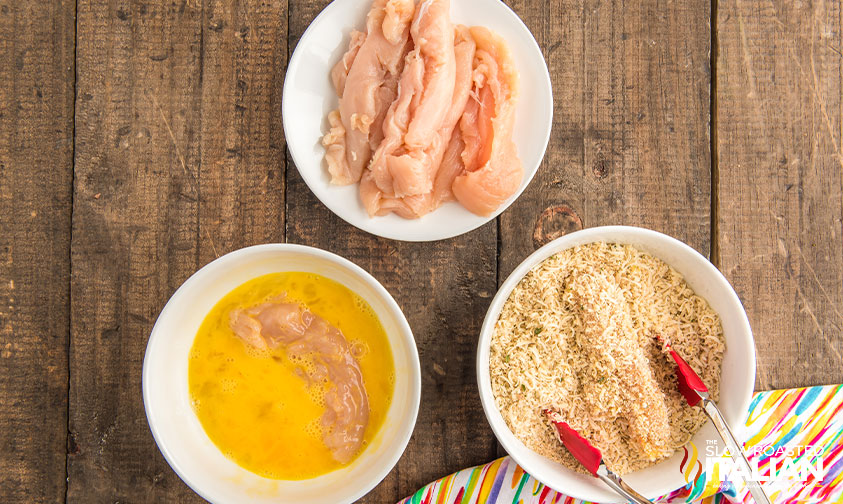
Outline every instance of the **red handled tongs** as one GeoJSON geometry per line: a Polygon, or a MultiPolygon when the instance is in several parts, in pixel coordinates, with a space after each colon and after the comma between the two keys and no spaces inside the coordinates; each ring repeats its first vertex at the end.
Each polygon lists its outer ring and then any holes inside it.
{"type": "Polygon", "coordinates": [[[554,427],[561,442],[571,453],[588,471],[630,502],[636,504],[651,504],[650,500],[638,493],[622,480],[620,476],[608,469],[603,462],[601,451],[593,446],[575,430],[563,421],[556,420],[554,412],[548,410],[542,411],[554,427]]]}
{"type": "MultiPolygon", "coordinates": [[[[678,389],[690,406],[700,406],[713,424],[726,445],[732,458],[736,463],[741,465],[745,474],[752,474],[752,470],[747,458],[733,434],[726,421],[714,402],[710,399],[707,387],[696,373],[670,345],[670,343],[657,336],[657,338],[669,352],[677,367],[678,389]]],[[[759,504],[772,504],[759,482],[746,480],[747,487],[754,500],[759,504]]]]}

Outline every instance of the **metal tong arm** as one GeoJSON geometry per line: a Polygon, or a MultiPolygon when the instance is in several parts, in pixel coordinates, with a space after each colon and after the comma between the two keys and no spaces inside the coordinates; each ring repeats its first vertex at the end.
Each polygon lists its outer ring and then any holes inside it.
{"type": "MultiPolygon", "coordinates": [[[[752,469],[746,456],[721,413],[713,401],[709,398],[707,393],[700,393],[702,409],[712,422],[721,437],[725,443],[733,460],[742,466],[746,474],[752,475],[752,469]]],[[[746,480],[746,484],[748,489],[754,500],[759,504],[772,504],[762,487],[760,482],[746,480]]]]}
{"type": "Polygon", "coordinates": [[[646,498],[634,490],[628,485],[616,474],[607,468],[605,464],[601,464],[596,472],[596,476],[611,488],[630,502],[636,504],[652,504],[650,500],[646,498]]]}

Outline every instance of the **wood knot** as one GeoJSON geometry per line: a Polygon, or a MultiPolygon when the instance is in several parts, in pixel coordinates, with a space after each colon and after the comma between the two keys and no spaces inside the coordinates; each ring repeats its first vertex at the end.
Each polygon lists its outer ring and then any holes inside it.
{"type": "Polygon", "coordinates": [[[609,169],[609,162],[605,159],[598,159],[594,164],[592,168],[593,173],[598,179],[602,179],[606,177],[608,173],[609,169]]]}
{"type": "Polygon", "coordinates": [[[560,205],[549,207],[543,211],[541,215],[537,219],[533,235],[534,248],[538,248],[555,239],[569,233],[583,229],[583,224],[581,219],[575,211],[567,204],[560,204],[560,205]]]}
{"type": "Polygon", "coordinates": [[[76,436],[74,432],[69,432],[67,438],[67,445],[66,450],[68,455],[78,455],[81,451],[76,441],[76,436]]]}

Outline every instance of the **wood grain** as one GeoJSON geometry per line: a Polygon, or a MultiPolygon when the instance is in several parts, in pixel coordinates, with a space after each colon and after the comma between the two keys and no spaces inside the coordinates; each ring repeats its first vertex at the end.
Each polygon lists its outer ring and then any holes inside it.
{"type": "Polygon", "coordinates": [[[202,9],[190,3],[166,4],[81,0],[78,4],[76,139],[73,229],[72,243],[70,387],[68,477],[69,502],[202,501],[173,474],[155,445],[146,424],[141,395],[141,366],[148,333],[169,295],[197,268],[199,247],[198,222],[198,168],[200,157],[200,110],[202,9]]]}
{"type": "Polygon", "coordinates": [[[254,0],[239,2],[209,0],[205,8],[207,21],[203,36],[203,56],[201,106],[200,220],[199,253],[200,266],[233,249],[261,243],[284,241],[285,143],[280,113],[281,93],[287,59],[287,0],[266,1],[254,0]]]}
{"type": "MultiPolygon", "coordinates": [[[[394,502],[414,492],[426,483],[462,468],[490,461],[495,455],[495,440],[482,411],[476,384],[474,355],[481,322],[496,287],[496,250],[497,230],[494,222],[458,238],[432,243],[398,242],[375,237],[352,227],[333,214],[314,197],[301,178],[292,160],[288,159],[287,184],[287,237],[289,241],[320,247],[344,256],[367,270],[386,286],[403,310],[413,330],[420,355],[422,378],[422,404],[413,436],[406,451],[396,467],[381,484],[359,502],[376,503],[394,502]]],[[[290,4],[290,51],[313,18],[329,2],[323,1],[300,1],[290,4]]],[[[297,169],[324,170],[325,166],[305,166],[297,169]]]]}
{"type": "Polygon", "coordinates": [[[74,502],[201,501],[168,467],[149,434],[141,398],[141,362],[152,323],[173,291],[201,265],[232,249],[259,242],[283,241],[283,138],[277,113],[286,55],[286,2],[191,2],[157,4],[90,0],[79,2],[77,137],[72,250],[72,330],[70,410],[69,500],[74,502]]]}
{"type": "Polygon", "coordinates": [[[286,1],[229,3],[212,1],[160,4],[90,1],[79,2],[77,137],[72,256],[72,346],[71,355],[69,487],[68,500],[84,502],[143,501],[201,501],[169,468],[149,435],[141,397],[141,362],[151,326],[172,292],[201,265],[230,250],[257,243],[284,240],[284,141],[278,112],[286,60],[286,1]]]}
{"type": "Polygon", "coordinates": [[[716,151],[718,155],[716,239],[719,251],[719,266],[731,280],[748,311],[758,350],[758,390],[843,382],[843,314],[843,205],[840,200],[843,189],[843,114],[841,10],[840,2],[720,1],[717,14],[718,51],[716,64],[717,76],[716,151]]]}
{"type": "Polygon", "coordinates": [[[73,128],[74,23],[75,5],[69,2],[26,1],[0,1],[0,500],[7,502],[59,502],[64,499],[67,402],[67,353],[69,310],[69,264],[73,128]]]}
{"type": "Polygon", "coordinates": [[[683,240],[707,256],[709,252],[710,209],[709,92],[709,3],[701,0],[690,2],[610,2],[554,0],[541,9],[531,2],[522,0],[511,3],[536,37],[548,63],[554,91],[554,125],[544,162],[527,191],[500,217],[500,242],[499,277],[501,281],[536,247],[577,228],[611,224],[626,224],[653,228],[683,240]]]}

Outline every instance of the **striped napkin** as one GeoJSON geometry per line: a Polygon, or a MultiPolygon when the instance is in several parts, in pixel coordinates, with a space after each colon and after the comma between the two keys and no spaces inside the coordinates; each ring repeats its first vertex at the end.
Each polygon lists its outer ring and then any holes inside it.
{"type": "MultiPolygon", "coordinates": [[[[764,483],[764,487],[774,503],[843,503],[843,384],[755,393],[751,403],[745,431],[747,441],[745,445],[751,464],[757,463],[760,475],[769,475],[773,465],[777,476],[764,483]]],[[[462,470],[431,483],[398,504],[589,504],[551,489],[530,476],[509,457],[504,457],[487,464],[462,470]]],[[[708,452],[706,447],[685,446],[681,467],[688,485],[657,500],[664,503],[754,503],[742,482],[736,484],[720,476],[721,470],[728,471],[728,456],[721,459],[726,466],[708,460],[722,454],[708,452]]]]}

